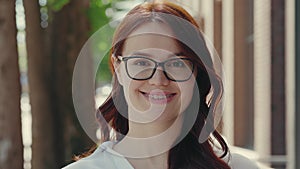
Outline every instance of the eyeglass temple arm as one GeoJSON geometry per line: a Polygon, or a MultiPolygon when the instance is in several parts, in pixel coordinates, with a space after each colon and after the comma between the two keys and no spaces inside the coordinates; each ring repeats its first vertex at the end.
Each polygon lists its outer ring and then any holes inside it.
{"type": "Polygon", "coordinates": [[[119,55],[117,56],[113,54],[113,56],[111,57],[113,57],[118,61],[123,61],[124,59],[124,57],[119,55]]]}

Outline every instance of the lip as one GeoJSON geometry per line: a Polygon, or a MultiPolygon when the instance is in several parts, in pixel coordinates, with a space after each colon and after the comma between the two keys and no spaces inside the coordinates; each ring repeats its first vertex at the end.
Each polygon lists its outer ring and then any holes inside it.
{"type": "Polygon", "coordinates": [[[150,102],[154,104],[166,104],[172,101],[176,94],[177,93],[165,92],[148,92],[140,91],[141,94],[150,102]]]}

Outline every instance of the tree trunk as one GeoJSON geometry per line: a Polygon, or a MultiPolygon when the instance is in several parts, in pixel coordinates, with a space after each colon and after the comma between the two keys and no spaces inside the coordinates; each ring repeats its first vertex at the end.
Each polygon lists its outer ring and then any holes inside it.
{"type": "MultiPolygon", "coordinates": [[[[79,123],[74,108],[72,96],[72,78],[74,66],[81,49],[88,38],[89,28],[88,19],[86,15],[86,11],[89,6],[89,1],[85,0],[73,0],[53,16],[54,19],[51,28],[53,31],[52,48],[52,52],[54,75],[53,73],[54,81],[51,83],[54,88],[55,113],[56,121],[58,122],[55,129],[57,138],[63,138],[63,140],[56,140],[56,144],[59,148],[60,152],[56,155],[62,156],[58,159],[61,159],[60,164],[64,165],[70,162],[73,156],[80,154],[90,148],[94,144],[91,140],[85,133],[79,123]]],[[[92,63],[91,58],[86,58],[85,62],[90,65],[87,70],[85,68],[83,78],[90,78],[92,75],[92,63]]],[[[86,96],[82,101],[92,105],[94,98],[86,96]]],[[[87,107],[85,111],[95,113],[87,107]]],[[[88,83],[88,80],[82,80],[83,83],[88,83]]],[[[93,118],[95,114],[91,114],[89,117],[93,118]]],[[[94,105],[89,106],[93,107],[94,105]]]]}
{"type": "Polygon", "coordinates": [[[32,117],[32,156],[32,169],[49,169],[60,168],[55,158],[56,154],[56,148],[54,142],[54,128],[55,122],[53,116],[53,111],[51,101],[51,63],[51,59],[46,48],[47,32],[40,27],[40,9],[38,0],[33,1],[31,0],[24,0],[25,15],[26,23],[26,38],[28,61],[28,71],[29,89],[32,117]]]}
{"type": "Polygon", "coordinates": [[[0,169],[19,169],[23,167],[23,146],[21,132],[21,119],[20,100],[21,88],[19,79],[20,75],[18,63],[18,58],[16,38],[15,10],[15,1],[0,0],[0,49],[1,53],[0,60],[0,169]]]}
{"type": "MultiPolygon", "coordinates": [[[[84,43],[87,39],[89,30],[88,21],[85,11],[89,6],[89,1],[85,0],[73,0],[56,13],[49,13],[51,20],[48,27],[45,30],[40,27],[40,16],[38,0],[34,3],[29,0],[24,0],[24,4],[26,17],[26,34],[28,57],[28,70],[30,94],[30,99],[32,107],[33,142],[32,147],[32,169],[48,169],[59,168],[65,165],[71,161],[73,156],[80,154],[89,148],[93,143],[88,137],[82,129],[78,121],[74,108],[72,97],[72,75],[75,62],[84,43]]],[[[86,100],[92,101],[94,98],[86,98],[86,100]]]]}

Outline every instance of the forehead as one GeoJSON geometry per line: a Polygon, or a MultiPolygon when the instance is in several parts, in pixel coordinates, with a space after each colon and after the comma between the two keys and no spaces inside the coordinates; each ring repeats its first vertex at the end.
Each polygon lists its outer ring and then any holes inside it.
{"type": "Polygon", "coordinates": [[[124,44],[123,49],[123,54],[129,54],[133,52],[140,51],[150,50],[155,51],[155,48],[156,49],[167,51],[174,53],[176,52],[176,53],[180,51],[178,44],[171,29],[168,25],[161,23],[152,22],[144,24],[143,25],[139,27],[129,35],[124,44]]]}

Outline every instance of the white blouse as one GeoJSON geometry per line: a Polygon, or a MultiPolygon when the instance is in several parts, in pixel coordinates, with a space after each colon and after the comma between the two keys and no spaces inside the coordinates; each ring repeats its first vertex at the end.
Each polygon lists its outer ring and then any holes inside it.
{"type": "MultiPolygon", "coordinates": [[[[61,169],[134,169],[133,167],[126,158],[118,153],[112,149],[114,142],[110,141],[109,141],[102,143],[92,154],[61,169]]],[[[233,153],[225,157],[223,160],[228,163],[229,166],[233,169],[258,169],[258,167],[254,162],[243,156],[235,153],[233,153]]]]}

